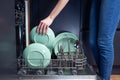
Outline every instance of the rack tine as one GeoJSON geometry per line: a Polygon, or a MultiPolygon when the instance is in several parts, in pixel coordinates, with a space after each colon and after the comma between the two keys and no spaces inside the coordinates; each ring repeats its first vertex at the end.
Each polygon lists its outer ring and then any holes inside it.
{"type": "Polygon", "coordinates": [[[71,55],[70,45],[71,41],[68,37],[68,59],[72,58],[70,57],[71,55]]]}

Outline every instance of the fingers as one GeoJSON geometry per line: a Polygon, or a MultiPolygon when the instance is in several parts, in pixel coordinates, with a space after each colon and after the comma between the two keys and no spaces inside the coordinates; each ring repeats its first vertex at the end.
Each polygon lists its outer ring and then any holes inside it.
{"type": "Polygon", "coordinates": [[[41,21],[36,30],[37,33],[43,34],[41,35],[46,34],[47,34],[48,30],[48,27],[50,27],[46,24],[42,22],[41,21]]]}
{"type": "Polygon", "coordinates": [[[45,34],[47,34],[48,30],[48,26],[49,28],[48,24],[45,29],[45,34]]]}
{"type": "Polygon", "coordinates": [[[40,33],[40,30],[43,23],[41,21],[36,30],[37,33],[40,33]]]}
{"type": "Polygon", "coordinates": [[[42,23],[39,30],[39,33],[42,34],[44,30],[44,23],[42,23]]]}

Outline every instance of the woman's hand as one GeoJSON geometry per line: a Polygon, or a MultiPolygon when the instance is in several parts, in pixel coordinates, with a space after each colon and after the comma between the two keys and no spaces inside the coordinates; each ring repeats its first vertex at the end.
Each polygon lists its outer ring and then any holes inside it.
{"type": "Polygon", "coordinates": [[[48,17],[40,21],[40,22],[36,30],[37,34],[38,33],[44,34],[47,33],[48,29],[48,28],[52,23],[53,21],[56,17],[58,15],[68,2],[70,0],[58,0],[58,2],[55,7],[52,11],[48,17]]]}
{"type": "Polygon", "coordinates": [[[40,22],[36,30],[36,32],[42,34],[46,34],[48,30],[48,27],[52,24],[53,20],[53,19],[48,16],[48,17],[40,21],[40,22]]]}

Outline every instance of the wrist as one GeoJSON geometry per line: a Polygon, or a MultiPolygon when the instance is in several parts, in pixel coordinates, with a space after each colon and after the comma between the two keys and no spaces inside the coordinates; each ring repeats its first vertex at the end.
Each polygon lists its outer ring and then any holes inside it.
{"type": "Polygon", "coordinates": [[[55,19],[54,16],[49,15],[49,16],[47,17],[53,21],[55,19]]]}

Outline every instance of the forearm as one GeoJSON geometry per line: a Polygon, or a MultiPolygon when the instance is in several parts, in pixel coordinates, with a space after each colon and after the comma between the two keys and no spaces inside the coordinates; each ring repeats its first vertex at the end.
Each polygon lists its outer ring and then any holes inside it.
{"type": "Polygon", "coordinates": [[[36,30],[38,34],[39,33],[43,34],[47,33],[48,29],[48,28],[52,23],[56,17],[62,10],[68,2],[70,0],[58,0],[58,2],[54,8],[51,12],[49,16],[46,18],[40,21],[40,22],[36,30]]]}
{"type": "Polygon", "coordinates": [[[70,0],[59,0],[55,7],[52,11],[49,16],[53,21],[56,17],[62,10],[68,2],[70,0]]]}

